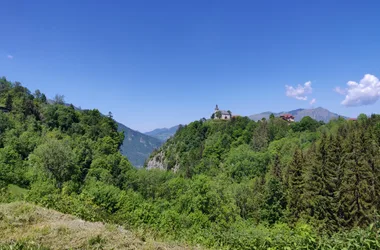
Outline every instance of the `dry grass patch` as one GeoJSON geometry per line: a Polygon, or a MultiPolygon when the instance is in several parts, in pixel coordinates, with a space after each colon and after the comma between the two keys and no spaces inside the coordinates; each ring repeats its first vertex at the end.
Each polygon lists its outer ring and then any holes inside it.
{"type": "MultiPolygon", "coordinates": [[[[33,245],[46,247],[52,249],[158,249],[162,250],[167,249],[195,249],[188,246],[181,246],[176,244],[160,243],[149,239],[144,242],[133,233],[119,226],[97,222],[87,222],[73,216],[60,213],[56,211],[44,208],[27,203],[21,202],[0,204],[0,249],[4,249],[8,245],[13,245],[20,242],[33,245]]],[[[12,249],[28,249],[30,248],[18,248],[12,247],[12,249]]],[[[40,249],[33,247],[29,249],[40,249]]]]}

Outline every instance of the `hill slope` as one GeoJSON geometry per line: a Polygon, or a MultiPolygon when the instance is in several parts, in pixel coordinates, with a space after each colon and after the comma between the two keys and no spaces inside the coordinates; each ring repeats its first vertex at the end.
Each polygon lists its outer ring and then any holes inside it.
{"type": "Polygon", "coordinates": [[[320,121],[326,122],[326,123],[333,119],[337,119],[339,116],[344,118],[348,118],[332,112],[328,110],[321,107],[317,107],[319,108],[311,109],[298,109],[286,112],[281,112],[277,113],[273,112],[269,112],[269,111],[249,116],[250,119],[257,121],[263,119],[261,118],[269,119],[269,115],[273,113],[276,117],[286,113],[292,114],[295,118],[295,121],[300,121],[303,117],[308,116],[309,116],[315,120],[320,121]]]}
{"type": "MultiPolygon", "coordinates": [[[[124,225],[144,236],[149,232],[155,237],[201,245],[215,249],[292,249],[296,246],[305,249],[359,249],[379,249],[379,227],[375,220],[380,202],[378,193],[380,174],[377,168],[380,158],[380,115],[362,116],[356,121],[338,119],[325,124],[306,116],[299,122],[289,123],[280,118],[273,117],[267,120],[256,122],[246,117],[235,117],[230,120],[211,120],[201,119],[183,127],[158,150],[153,153],[150,160],[157,167],[171,171],[136,169],[119,151],[124,138],[115,121],[96,110],[77,111],[74,107],[57,104],[46,104],[46,98],[37,91],[34,95],[18,83],[9,82],[4,78],[0,78],[0,104],[7,109],[0,110],[0,203],[22,199],[91,221],[105,221],[119,225],[124,225]]],[[[134,248],[134,242],[119,245],[114,226],[82,223],[80,230],[76,230],[76,218],[63,226],[55,227],[60,217],[66,221],[65,215],[48,214],[41,217],[42,212],[34,213],[32,208],[16,204],[8,209],[0,210],[0,249],[43,249],[37,244],[52,244],[52,248],[70,248],[73,241],[82,243],[71,248],[134,248]],[[86,231],[87,226],[91,227],[91,238],[81,234],[86,231]],[[65,237],[70,238],[65,243],[59,243],[65,237]],[[112,236],[108,237],[107,230],[113,231],[112,236]],[[44,221],[52,224],[45,227],[44,221]]],[[[136,248],[142,248],[137,241],[136,248]]]]}
{"type": "Polygon", "coordinates": [[[120,226],[98,222],[87,222],[71,215],[63,214],[59,212],[30,204],[21,202],[6,204],[0,204],[0,250],[8,247],[11,249],[17,249],[19,248],[10,248],[17,244],[22,246],[19,249],[32,249],[32,247],[39,249],[138,249],[186,249],[186,247],[160,243],[150,240],[146,242],[143,241],[133,233],[120,226]]]}
{"type": "Polygon", "coordinates": [[[121,153],[126,156],[133,166],[138,167],[142,167],[145,161],[153,151],[153,150],[158,148],[162,145],[162,141],[156,138],[150,136],[131,129],[121,123],[117,123],[119,132],[123,131],[125,136],[123,144],[120,148],[121,153]]]}
{"type": "MultiPolygon", "coordinates": [[[[125,137],[123,141],[123,144],[120,149],[121,153],[126,156],[133,166],[137,167],[141,167],[149,156],[153,151],[155,149],[160,147],[162,143],[167,140],[162,140],[153,136],[146,135],[132,129],[116,121],[118,128],[118,132],[124,132],[125,137]]],[[[83,110],[79,107],[72,104],[64,103],[63,104],[68,107],[72,106],[75,110],[80,111],[90,111],[88,110],[83,110]]],[[[48,98],[48,104],[53,104],[56,102],[48,98]]],[[[169,129],[171,131],[174,127],[169,129]]],[[[174,130],[173,134],[176,132],[174,130]]]]}
{"type": "Polygon", "coordinates": [[[161,128],[153,130],[154,131],[147,132],[144,134],[151,136],[160,140],[164,142],[174,135],[178,129],[179,127],[179,125],[177,125],[170,128],[161,128]]]}

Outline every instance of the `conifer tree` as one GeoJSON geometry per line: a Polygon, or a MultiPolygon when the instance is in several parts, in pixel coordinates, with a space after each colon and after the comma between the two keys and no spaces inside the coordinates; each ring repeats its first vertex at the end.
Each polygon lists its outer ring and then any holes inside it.
{"type": "Polygon", "coordinates": [[[343,140],[339,135],[335,136],[330,135],[330,141],[328,157],[328,167],[331,171],[333,184],[332,205],[334,217],[333,222],[333,226],[336,227],[339,225],[339,218],[343,216],[343,211],[339,207],[339,201],[340,199],[339,194],[339,190],[342,182],[343,176],[343,172],[345,164],[345,156],[343,150],[342,144],[343,140]]]}
{"type": "Polygon", "coordinates": [[[262,218],[272,224],[276,223],[283,215],[283,211],[286,206],[284,191],[282,183],[281,168],[280,161],[278,155],[275,155],[274,160],[266,179],[265,188],[264,201],[262,211],[262,218]]]}
{"type": "Polygon", "coordinates": [[[376,144],[376,139],[373,132],[371,128],[365,128],[364,136],[362,138],[363,154],[364,159],[366,159],[367,163],[370,168],[372,173],[371,180],[370,180],[372,200],[376,209],[379,210],[380,206],[379,202],[380,192],[380,149],[377,143],[376,144]]]}
{"type": "Polygon", "coordinates": [[[296,221],[300,217],[302,210],[302,205],[301,201],[304,185],[303,175],[304,161],[302,150],[299,148],[297,148],[294,153],[293,158],[288,170],[289,181],[288,185],[287,200],[287,211],[289,215],[289,221],[296,221]]]}
{"type": "Polygon", "coordinates": [[[322,184],[320,170],[320,165],[317,161],[316,153],[316,145],[313,143],[310,149],[306,152],[305,157],[305,173],[304,177],[305,181],[304,190],[302,194],[302,202],[306,213],[311,217],[315,217],[315,210],[318,205],[319,198],[319,194],[322,187],[322,184]]]}
{"type": "Polygon", "coordinates": [[[42,94],[41,97],[41,102],[43,103],[47,103],[47,99],[45,94],[42,94]]]}
{"type": "Polygon", "coordinates": [[[340,221],[341,225],[346,227],[363,226],[367,225],[371,220],[374,210],[374,203],[372,199],[374,197],[372,184],[373,176],[372,170],[366,158],[366,146],[363,128],[361,128],[357,125],[352,126],[348,134],[348,137],[345,144],[346,164],[343,175],[342,184],[339,190],[340,196],[340,207],[343,211],[343,215],[340,221]]]}
{"type": "Polygon", "coordinates": [[[9,93],[6,98],[5,104],[6,110],[7,108],[10,112],[12,110],[13,104],[13,99],[11,95],[9,93]]]}
{"type": "Polygon", "coordinates": [[[282,176],[282,172],[280,160],[278,154],[276,154],[274,158],[273,168],[272,166],[271,171],[271,172],[274,177],[281,181],[282,176]]]}
{"type": "Polygon", "coordinates": [[[325,133],[323,133],[318,147],[313,146],[307,157],[308,167],[308,171],[306,177],[305,191],[303,200],[306,202],[308,209],[308,214],[316,221],[316,226],[322,229],[334,227],[334,217],[333,201],[335,188],[335,184],[334,180],[335,172],[331,165],[329,156],[334,154],[330,150],[330,146],[331,142],[325,133]]]}

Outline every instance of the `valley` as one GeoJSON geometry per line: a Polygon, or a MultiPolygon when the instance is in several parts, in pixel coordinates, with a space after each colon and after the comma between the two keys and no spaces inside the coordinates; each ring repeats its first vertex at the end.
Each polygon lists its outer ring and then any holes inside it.
{"type": "Polygon", "coordinates": [[[117,123],[110,115],[104,116],[97,110],[80,110],[62,102],[48,103],[40,91],[32,92],[20,84],[0,78],[0,105],[4,106],[0,114],[0,223],[2,236],[1,247],[10,248],[19,247],[64,249],[69,244],[72,248],[107,249],[158,249],[162,248],[261,249],[275,248],[286,249],[295,245],[310,249],[345,248],[354,241],[357,249],[376,249],[379,244],[377,237],[379,230],[376,218],[379,184],[380,115],[359,115],[355,120],[339,117],[326,123],[304,116],[299,122],[274,116],[256,121],[247,117],[233,116],[229,119],[201,119],[180,127],[175,134],[164,143],[156,139],[157,144],[150,144],[146,136],[117,123]],[[149,145],[153,151],[148,158],[145,168],[137,168],[122,154],[125,140],[131,141],[135,152],[145,152],[149,145]],[[54,245],[58,235],[65,236],[54,245]]]}

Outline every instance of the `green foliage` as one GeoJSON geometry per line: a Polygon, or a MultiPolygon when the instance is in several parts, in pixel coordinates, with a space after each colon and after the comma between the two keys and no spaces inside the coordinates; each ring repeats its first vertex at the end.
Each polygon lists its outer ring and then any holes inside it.
{"type": "Polygon", "coordinates": [[[300,122],[292,124],[292,129],[297,132],[297,131],[301,132],[304,131],[308,131],[315,132],[317,128],[321,125],[321,123],[315,120],[313,120],[310,116],[306,116],[302,118],[300,122]]]}
{"type": "Polygon", "coordinates": [[[226,160],[225,165],[229,174],[234,180],[239,181],[243,179],[250,179],[256,176],[262,176],[266,172],[270,159],[268,152],[261,153],[263,152],[256,152],[252,151],[248,145],[245,144],[231,150],[226,160]]]}
{"type": "Polygon", "coordinates": [[[38,146],[34,152],[30,157],[33,165],[41,167],[44,171],[45,170],[49,177],[53,177],[57,182],[60,187],[64,182],[68,181],[76,175],[78,174],[78,170],[74,164],[73,159],[74,158],[72,150],[68,144],[69,143],[60,140],[52,139],[48,139],[45,143],[38,146]]]}
{"type": "Polygon", "coordinates": [[[3,250],[49,250],[50,248],[37,244],[33,242],[23,241],[16,241],[18,242],[0,243],[0,249],[3,250]]]}
{"type": "MultiPolygon", "coordinates": [[[[76,111],[73,106],[64,106],[59,97],[54,104],[48,104],[44,95],[39,90],[32,94],[19,83],[12,83],[1,77],[0,82],[0,103],[9,108],[12,112],[0,113],[0,186],[1,202],[23,199],[92,221],[109,221],[159,237],[222,249],[379,249],[377,220],[380,207],[380,116],[360,117],[356,123],[340,119],[324,124],[305,116],[301,121],[290,124],[272,115],[269,120],[254,122],[245,117],[235,117],[227,121],[201,119],[183,127],[148,159],[168,171],[135,169],[119,151],[124,138],[112,116],[104,116],[97,110],[76,111]]],[[[89,244],[95,246],[103,245],[103,238],[94,235],[89,244]]]]}
{"type": "Polygon", "coordinates": [[[4,182],[5,183],[18,183],[16,184],[22,183],[23,175],[23,164],[21,158],[21,156],[11,147],[7,146],[3,148],[0,148],[0,181],[4,182]]]}
{"type": "Polygon", "coordinates": [[[304,171],[304,166],[305,162],[304,157],[302,152],[299,148],[294,151],[293,159],[289,166],[287,175],[288,181],[288,190],[287,199],[288,197],[287,204],[288,204],[287,208],[289,215],[289,220],[296,220],[300,218],[303,208],[301,200],[303,193],[304,186],[305,182],[303,177],[304,171]]]}

